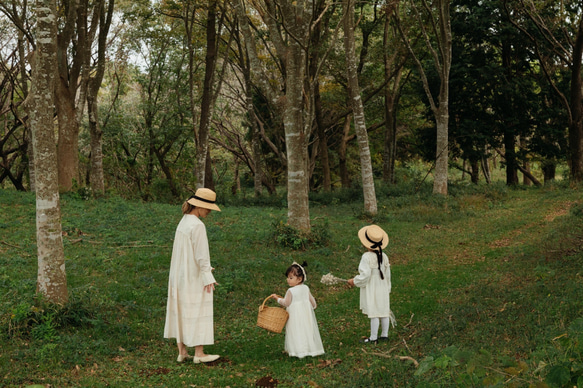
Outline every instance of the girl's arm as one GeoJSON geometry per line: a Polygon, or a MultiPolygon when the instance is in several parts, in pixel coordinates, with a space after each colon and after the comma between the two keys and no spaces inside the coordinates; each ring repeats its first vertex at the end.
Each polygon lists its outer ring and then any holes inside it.
{"type": "Polygon", "coordinates": [[[309,300],[314,310],[315,308],[316,310],[317,304],[314,297],[313,297],[311,293],[309,295],[309,300]]]}
{"type": "Polygon", "coordinates": [[[281,305],[285,307],[288,307],[292,302],[292,294],[289,289],[286,293],[285,298],[277,298],[277,302],[281,305]]]}
{"type": "Polygon", "coordinates": [[[367,258],[363,257],[367,254],[365,253],[362,258],[359,265],[358,269],[360,273],[352,279],[352,283],[357,287],[364,287],[368,284],[372,271],[368,262],[367,258]]]}

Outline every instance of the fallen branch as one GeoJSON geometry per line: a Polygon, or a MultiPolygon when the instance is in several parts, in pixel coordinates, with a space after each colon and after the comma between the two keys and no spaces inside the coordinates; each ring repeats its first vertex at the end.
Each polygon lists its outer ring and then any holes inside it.
{"type": "Polygon", "coordinates": [[[19,246],[10,244],[4,241],[0,241],[0,243],[2,243],[4,245],[15,248],[20,248],[19,246]]]}
{"type": "Polygon", "coordinates": [[[419,362],[413,358],[409,356],[404,356],[394,355],[392,356],[384,353],[376,352],[368,352],[364,349],[362,349],[363,353],[368,354],[374,355],[386,358],[394,358],[398,359],[402,361],[411,361],[417,369],[418,365],[419,367],[419,362]]]}
{"type": "Polygon", "coordinates": [[[410,317],[410,319],[408,323],[404,326],[403,327],[405,328],[409,326],[412,322],[414,315],[414,313],[412,313],[410,317]]]}

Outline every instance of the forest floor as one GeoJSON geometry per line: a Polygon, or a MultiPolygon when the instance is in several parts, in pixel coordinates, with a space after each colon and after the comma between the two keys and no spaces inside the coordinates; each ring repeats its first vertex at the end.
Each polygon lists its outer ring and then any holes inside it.
{"type": "Polygon", "coordinates": [[[219,200],[223,211],[205,219],[218,286],[215,292],[215,344],[204,349],[223,357],[211,365],[177,364],[175,342],[163,338],[169,264],[174,230],[181,216],[180,205],[144,203],[113,198],[86,201],[74,195],[62,195],[62,222],[70,303],[62,307],[48,305],[35,296],[37,269],[35,234],[35,195],[0,189],[0,343],[0,386],[88,387],[119,386],[251,387],[256,386],[309,387],[574,386],[583,380],[583,202],[580,190],[559,186],[511,189],[501,185],[452,187],[449,197],[435,197],[428,191],[378,195],[379,214],[372,218],[363,214],[361,203],[346,200],[311,203],[313,233],[328,237],[325,244],[307,243],[307,248],[295,250],[275,243],[276,232],[281,238],[287,210],[284,206],[235,206],[219,200]],[[359,291],[344,284],[329,286],[318,281],[327,272],[345,279],[355,276],[362,251],[357,235],[358,228],[373,222],[384,228],[391,238],[386,252],[391,259],[392,282],[391,305],[399,324],[390,331],[388,342],[365,346],[359,341],[369,334],[369,319],[359,311],[359,291]],[[287,287],[283,272],[294,261],[307,261],[308,285],[318,302],[316,313],[326,355],[301,359],[288,357],[283,350],[285,333],[273,334],[256,326],[258,307],[270,293],[284,294],[287,287]]]}

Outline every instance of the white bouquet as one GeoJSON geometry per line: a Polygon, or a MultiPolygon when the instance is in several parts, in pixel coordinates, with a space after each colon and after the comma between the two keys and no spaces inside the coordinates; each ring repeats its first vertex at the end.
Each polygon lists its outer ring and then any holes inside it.
{"type": "Polygon", "coordinates": [[[321,284],[322,283],[326,285],[333,285],[344,282],[348,282],[347,281],[346,279],[342,279],[335,276],[330,273],[327,274],[322,276],[321,280],[321,284]]]}

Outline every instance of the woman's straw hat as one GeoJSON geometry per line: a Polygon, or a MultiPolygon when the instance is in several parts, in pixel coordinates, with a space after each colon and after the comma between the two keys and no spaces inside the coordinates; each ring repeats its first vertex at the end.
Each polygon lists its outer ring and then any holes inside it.
{"type": "Polygon", "coordinates": [[[201,188],[196,191],[194,195],[190,197],[187,201],[190,204],[194,206],[208,209],[212,210],[221,211],[219,207],[215,204],[216,198],[216,194],[214,191],[207,188],[201,188]]]}
{"type": "Polygon", "coordinates": [[[383,249],[388,245],[389,239],[388,235],[383,229],[376,225],[370,225],[360,229],[358,233],[359,238],[361,242],[366,248],[371,249],[375,249],[379,247],[383,249]]]}

